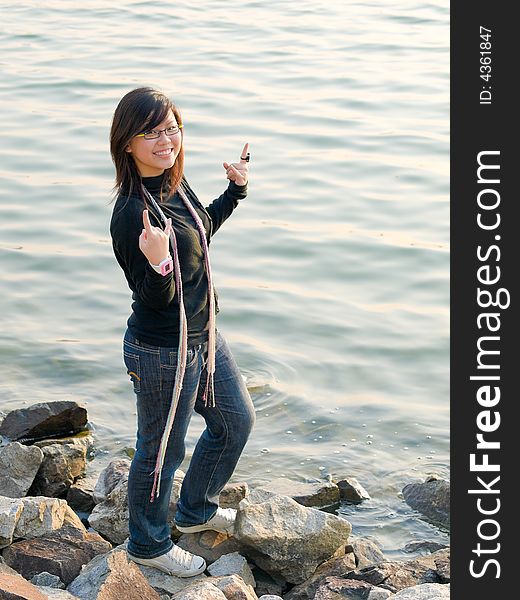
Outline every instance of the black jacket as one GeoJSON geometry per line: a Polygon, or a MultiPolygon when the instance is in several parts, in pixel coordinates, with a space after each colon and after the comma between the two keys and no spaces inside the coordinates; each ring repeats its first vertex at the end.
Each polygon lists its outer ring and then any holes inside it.
{"type": "MultiPolygon", "coordinates": [[[[143,342],[158,346],[177,347],[179,338],[179,307],[173,271],[165,277],[155,271],[139,248],[138,241],[143,228],[142,213],[145,207],[141,198],[136,193],[129,197],[121,193],[115,201],[110,226],[114,254],[124,273],[132,293],[132,313],[127,321],[127,325],[133,335],[143,342]]],[[[207,340],[207,326],[209,311],[207,279],[203,251],[198,230],[192,217],[177,192],[163,202],[159,203],[159,193],[163,176],[142,178],[145,186],[158,202],[167,218],[171,216],[177,242],[183,287],[184,304],[188,323],[188,346],[196,345],[207,340]]],[[[201,218],[207,234],[208,246],[212,237],[237,206],[239,200],[247,196],[247,185],[239,186],[230,181],[227,189],[205,209],[184,177],[182,183],[188,198],[201,218]]],[[[159,216],[154,213],[153,207],[149,206],[150,224],[164,228],[159,216]]],[[[218,297],[216,299],[218,313],[218,297]]]]}

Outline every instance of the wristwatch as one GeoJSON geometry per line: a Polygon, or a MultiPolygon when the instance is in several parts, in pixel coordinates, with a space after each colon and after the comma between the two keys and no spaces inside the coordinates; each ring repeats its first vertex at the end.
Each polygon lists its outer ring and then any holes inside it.
{"type": "Polygon", "coordinates": [[[173,261],[171,255],[169,255],[164,259],[157,265],[155,265],[150,262],[150,266],[158,273],[164,276],[168,274],[173,271],[173,261]]]}

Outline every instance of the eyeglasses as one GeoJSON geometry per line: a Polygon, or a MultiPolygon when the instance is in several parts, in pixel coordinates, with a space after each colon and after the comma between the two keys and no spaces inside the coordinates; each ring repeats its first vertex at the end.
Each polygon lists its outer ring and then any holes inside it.
{"type": "Polygon", "coordinates": [[[163,131],[167,137],[172,137],[178,133],[183,126],[182,124],[178,124],[180,125],[171,126],[167,128],[160,130],[152,130],[144,133],[138,134],[134,137],[142,137],[147,140],[151,140],[159,138],[163,131]]]}

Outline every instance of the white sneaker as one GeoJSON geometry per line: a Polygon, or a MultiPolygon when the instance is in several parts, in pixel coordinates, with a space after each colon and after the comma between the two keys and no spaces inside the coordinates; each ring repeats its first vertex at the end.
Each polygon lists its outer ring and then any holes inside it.
{"type": "Polygon", "coordinates": [[[219,507],[213,517],[203,524],[188,526],[175,525],[180,532],[187,533],[194,533],[206,530],[214,530],[222,533],[233,534],[237,511],[237,510],[230,508],[223,509],[219,507]]]}
{"type": "Polygon", "coordinates": [[[127,553],[129,559],[141,565],[154,567],[169,574],[179,577],[191,577],[202,573],[206,568],[206,562],[202,557],[192,554],[182,549],[175,544],[167,553],[157,557],[148,559],[140,558],[127,553]]]}

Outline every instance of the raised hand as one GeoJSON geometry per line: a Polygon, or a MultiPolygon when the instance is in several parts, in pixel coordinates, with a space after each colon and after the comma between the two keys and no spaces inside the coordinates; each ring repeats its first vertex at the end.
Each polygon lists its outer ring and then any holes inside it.
{"type": "Polygon", "coordinates": [[[143,210],[143,221],[144,227],[139,238],[139,247],[150,263],[157,265],[170,254],[169,243],[169,238],[172,228],[171,218],[169,218],[165,230],[155,226],[151,225],[149,218],[148,209],[143,210]]]}
{"type": "Polygon", "coordinates": [[[226,162],[223,162],[223,166],[226,170],[227,178],[228,179],[235,182],[238,185],[243,185],[248,182],[248,162],[244,159],[247,155],[249,146],[247,142],[244,147],[240,156],[241,157],[239,162],[230,164],[226,162]]]}

